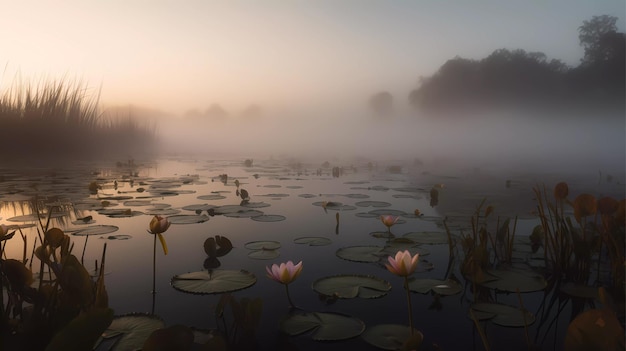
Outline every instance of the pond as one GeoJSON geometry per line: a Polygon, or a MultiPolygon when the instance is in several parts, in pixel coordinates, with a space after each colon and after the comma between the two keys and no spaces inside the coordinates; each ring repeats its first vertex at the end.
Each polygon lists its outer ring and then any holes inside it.
{"type": "MultiPolygon", "coordinates": [[[[2,206],[0,224],[22,227],[28,248],[17,235],[5,244],[5,258],[21,259],[24,249],[31,250],[38,232],[29,202],[35,194],[41,200],[61,206],[51,223],[71,236],[74,254],[88,270],[96,272],[106,243],[105,281],[109,304],[117,316],[143,317],[153,313],[165,326],[182,325],[194,328],[197,343],[212,337],[211,330],[220,330],[234,349],[283,350],[378,350],[385,345],[396,345],[391,334],[408,331],[407,295],[402,277],[394,275],[385,266],[388,256],[405,249],[420,256],[410,295],[414,327],[424,335],[423,350],[483,350],[482,334],[492,349],[527,350],[530,342],[545,350],[561,349],[575,304],[564,298],[555,304],[544,280],[545,265],[543,249],[533,250],[530,235],[539,223],[533,187],[545,185],[551,197],[553,185],[567,180],[572,199],[581,192],[624,199],[623,178],[591,174],[568,175],[549,173],[508,174],[479,169],[462,170],[430,169],[417,162],[384,162],[372,160],[337,160],[327,163],[282,159],[255,160],[247,165],[240,159],[225,160],[166,158],[153,162],[132,162],[101,166],[89,164],[61,170],[35,170],[27,174],[6,170],[0,185],[2,206]],[[493,280],[478,290],[463,274],[464,251],[460,241],[472,232],[472,216],[480,206],[481,222],[493,236],[505,229],[510,240],[509,261],[492,265],[493,280]],[[175,277],[185,277],[185,273],[207,271],[214,273],[246,271],[243,284],[229,292],[206,293],[205,287],[176,286],[175,277]],[[301,275],[288,286],[289,296],[298,309],[291,309],[285,286],[268,278],[265,267],[289,261],[302,263],[301,275]],[[230,296],[236,302],[255,301],[260,307],[257,314],[250,312],[246,323],[236,320],[230,306],[223,307],[224,296],[230,296]],[[147,228],[154,215],[165,217],[173,224],[162,235],[167,247],[167,254],[147,228]],[[471,305],[478,301],[507,305],[510,311],[489,311],[493,306],[471,305]],[[204,247],[208,239],[217,241],[217,254],[209,257],[204,247]],[[381,214],[400,217],[389,230],[380,219],[381,214]],[[156,247],[156,293],[152,295],[154,243],[156,247]],[[400,325],[381,331],[375,329],[385,325],[400,325]],[[88,190],[91,182],[98,184],[91,195],[88,190]],[[520,302],[528,312],[521,314],[520,302]],[[222,315],[215,312],[223,306],[222,315]]],[[[114,338],[99,343],[98,350],[119,349],[125,344],[114,338]]],[[[33,272],[38,273],[39,262],[34,257],[33,272]]],[[[607,275],[604,263],[597,272],[607,275]]]]}

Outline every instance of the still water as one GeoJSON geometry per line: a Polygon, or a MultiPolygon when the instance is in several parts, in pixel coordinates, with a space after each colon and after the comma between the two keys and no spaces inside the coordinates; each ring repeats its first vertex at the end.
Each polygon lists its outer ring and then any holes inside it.
{"type": "MultiPolygon", "coordinates": [[[[286,336],[279,331],[279,323],[290,311],[284,286],[266,277],[265,266],[288,261],[303,262],[302,275],[288,287],[294,303],[304,311],[337,313],[357,318],[367,327],[383,324],[408,324],[406,295],[402,278],[391,274],[384,266],[386,256],[378,262],[359,262],[339,257],[337,251],[356,246],[385,247],[390,239],[380,218],[381,214],[400,215],[400,220],[390,229],[394,237],[401,237],[408,233],[432,232],[445,235],[443,221],[446,217],[454,241],[471,231],[470,217],[483,200],[494,208],[494,218],[517,218],[514,263],[522,266],[542,255],[530,253],[528,236],[537,222],[532,187],[540,184],[550,188],[558,181],[566,180],[575,193],[587,192],[623,198],[623,185],[614,179],[610,183],[596,174],[579,175],[491,173],[487,170],[433,170],[416,162],[381,162],[365,160],[335,160],[327,164],[286,159],[254,160],[253,165],[244,165],[243,159],[221,160],[166,158],[156,162],[99,166],[85,165],[69,170],[6,173],[0,188],[2,195],[1,223],[11,225],[35,223],[15,217],[32,213],[26,201],[34,195],[70,205],[64,216],[54,219],[53,224],[71,234],[93,225],[116,225],[117,231],[100,235],[72,236],[75,256],[80,257],[85,246],[84,261],[88,269],[95,267],[107,242],[105,278],[110,306],[117,314],[150,313],[152,309],[168,325],[181,324],[203,330],[224,327],[214,313],[221,294],[195,295],[176,290],[171,285],[172,276],[202,270],[207,256],[203,247],[205,240],[218,235],[230,239],[234,248],[219,259],[220,269],[248,271],[256,276],[256,284],[232,293],[237,298],[262,299],[261,320],[254,333],[259,350],[378,349],[358,337],[331,342],[313,341],[310,335],[286,336]],[[338,275],[368,275],[384,280],[393,287],[386,295],[374,299],[342,298],[331,303],[321,298],[311,285],[318,279],[338,275]],[[157,240],[156,265],[156,295],[152,295],[153,236],[147,232],[149,222],[156,213],[170,218],[174,222],[164,235],[169,251],[165,256],[157,240]],[[280,244],[276,257],[269,259],[251,258],[245,244],[257,241],[274,241],[280,244]],[[249,193],[250,212],[209,215],[206,209],[240,204],[242,200],[238,193],[242,188],[249,193]],[[303,237],[326,238],[325,245],[307,245],[295,240],[303,237]],[[89,195],[87,188],[93,180],[101,186],[97,193],[89,195]],[[432,204],[431,189],[437,189],[438,203],[432,204]],[[191,223],[177,222],[182,214],[187,216],[191,223]],[[77,220],[91,215],[93,220],[86,223],[77,220]]],[[[424,334],[424,349],[461,350],[484,349],[468,312],[474,297],[458,268],[463,252],[458,244],[454,249],[456,259],[450,265],[448,243],[431,244],[425,243],[414,249],[421,253],[418,271],[412,277],[444,280],[454,276],[464,289],[453,296],[411,293],[414,326],[424,334]]],[[[568,305],[557,316],[556,307],[542,324],[539,320],[544,291],[522,293],[524,306],[538,318],[528,328],[530,340],[545,350],[560,349],[570,316],[568,305]]],[[[524,328],[503,327],[487,321],[480,323],[493,349],[527,350],[524,328]]],[[[519,307],[518,294],[494,293],[490,296],[499,303],[519,307]]],[[[13,240],[6,246],[7,258],[21,258],[23,248],[21,240],[13,240]]],[[[35,227],[23,229],[31,246],[36,234],[35,227]]],[[[230,327],[233,318],[226,312],[225,319],[230,327]]]]}

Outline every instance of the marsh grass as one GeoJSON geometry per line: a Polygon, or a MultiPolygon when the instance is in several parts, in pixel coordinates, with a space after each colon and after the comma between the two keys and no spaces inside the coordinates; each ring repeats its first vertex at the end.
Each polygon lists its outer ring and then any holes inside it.
{"type": "Polygon", "coordinates": [[[0,92],[0,128],[3,136],[0,140],[0,159],[16,161],[26,159],[56,160],[110,156],[114,157],[118,155],[125,157],[138,153],[144,154],[150,151],[156,140],[155,127],[143,126],[129,114],[125,116],[115,115],[102,110],[99,106],[100,91],[88,88],[82,81],[60,80],[41,81],[37,84],[16,82],[4,91],[0,92]]]}

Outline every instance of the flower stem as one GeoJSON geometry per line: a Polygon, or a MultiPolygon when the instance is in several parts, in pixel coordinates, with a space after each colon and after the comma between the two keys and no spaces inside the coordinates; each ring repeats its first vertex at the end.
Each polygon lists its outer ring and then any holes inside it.
{"type": "Polygon", "coordinates": [[[285,284],[286,292],[288,300],[290,304],[291,308],[295,308],[295,306],[290,296],[289,291],[289,284],[285,284]]]}
{"type": "Polygon", "coordinates": [[[156,292],[155,284],[156,276],[156,239],[157,235],[155,234],[154,233],[153,252],[153,279],[152,290],[152,294],[155,294],[156,292]]]}
{"type": "Polygon", "coordinates": [[[404,277],[405,282],[404,286],[407,294],[408,309],[409,319],[409,324],[411,335],[415,334],[414,333],[413,323],[412,314],[412,307],[410,295],[410,290],[408,284],[408,275],[404,277]]]}

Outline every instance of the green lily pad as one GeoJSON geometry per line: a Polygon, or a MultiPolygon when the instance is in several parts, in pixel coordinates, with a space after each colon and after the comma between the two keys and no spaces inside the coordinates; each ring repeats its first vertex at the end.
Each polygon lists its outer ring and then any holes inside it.
{"type": "Polygon", "coordinates": [[[359,207],[387,207],[391,206],[391,204],[387,202],[379,201],[359,201],[361,202],[356,202],[355,205],[359,207]]]}
{"type": "Polygon", "coordinates": [[[530,325],[534,323],[535,319],[533,314],[526,310],[523,313],[521,309],[512,306],[494,303],[475,303],[470,306],[473,311],[477,319],[481,320],[488,319],[495,324],[508,327],[524,327],[524,325],[530,325]]]}
{"type": "Polygon", "coordinates": [[[457,281],[450,279],[445,280],[427,279],[409,279],[409,290],[419,293],[426,294],[432,291],[440,295],[448,296],[453,295],[460,293],[463,289],[461,285],[457,281]]]}
{"type": "Polygon", "coordinates": [[[224,214],[225,217],[234,218],[250,218],[254,217],[261,216],[265,213],[262,212],[257,210],[253,210],[249,209],[250,210],[243,210],[224,214]]]}
{"type": "Polygon", "coordinates": [[[560,292],[561,292],[570,296],[575,297],[594,299],[598,299],[598,288],[590,286],[571,283],[573,282],[568,282],[559,288],[560,292]]]}
{"type": "Polygon", "coordinates": [[[246,203],[241,205],[242,207],[249,208],[262,208],[271,206],[270,204],[263,202],[248,202],[246,203]]]}
{"type": "Polygon", "coordinates": [[[292,336],[299,335],[308,332],[312,332],[312,339],[318,341],[332,341],[349,339],[360,335],[365,329],[365,325],[361,320],[354,317],[336,313],[330,313],[312,312],[314,313],[292,314],[281,320],[280,325],[280,330],[285,333],[292,336]]]}
{"type": "Polygon", "coordinates": [[[197,197],[198,199],[203,200],[207,200],[212,201],[224,199],[226,198],[225,196],[217,194],[211,194],[209,195],[201,195],[197,197]]]}
{"type": "Polygon", "coordinates": [[[211,271],[210,275],[208,271],[201,271],[186,273],[174,276],[171,281],[171,285],[176,289],[185,292],[195,294],[211,294],[231,292],[241,290],[250,287],[256,283],[256,277],[250,272],[243,270],[221,270],[217,269],[211,271]]]}
{"type": "Polygon", "coordinates": [[[206,204],[191,204],[193,205],[189,205],[182,207],[183,210],[194,211],[204,211],[215,208],[217,206],[206,204]]]}
{"type": "Polygon", "coordinates": [[[147,314],[136,313],[115,317],[112,322],[102,335],[103,340],[118,336],[122,338],[116,342],[114,350],[141,350],[145,342],[153,331],[164,328],[165,324],[163,320],[156,316],[147,314]]]}
{"type": "Polygon", "coordinates": [[[311,246],[324,246],[328,245],[332,243],[332,240],[329,239],[325,237],[302,237],[292,240],[297,244],[303,244],[311,246]]]}
{"type": "Polygon", "coordinates": [[[81,236],[97,235],[108,234],[116,231],[119,230],[119,227],[112,225],[93,225],[87,227],[83,229],[81,229],[73,233],[72,235],[81,236]]]}
{"type": "Polygon", "coordinates": [[[202,223],[207,221],[211,218],[210,217],[206,215],[173,215],[175,216],[171,216],[167,217],[167,220],[172,224],[191,224],[202,223]]]}
{"type": "Polygon", "coordinates": [[[369,211],[369,213],[378,216],[385,215],[402,216],[408,214],[404,211],[391,209],[382,209],[378,210],[375,210],[369,211]]]}
{"type": "Polygon", "coordinates": [[[106,238],[106,239],[111,240],[127,240],[132,238],[132,236],[130,235],[118,234],[120,235],[111,235],[107,237],[106,238]]]}
{"type": "Polygon", "coordinates": [[[363,199],[370,198],[370,196],[365,194],[351,193],[353,194],[344,194],[343,196],[350,198],[357,199],[363,199]]]}
{"type": "Polygon", "coordinates": [[[383,252],[383,248],[378,246],[353,246],[341,248],[336,251],[336,255],[341,258],[347,260],[357,262],[378,262],[381,258],[387,255],[383,252]]]}
{"type": "Polygon", "coordinates": [[[273,222],[282,221],[286,219],[286,217],[281,215],[261,215],[259,216],[251,217],[252,220],[262,222],[273,222]]]}
{"type": "Polygon", "coordinates": [[[302,194],[298,195],[299,197],[306,198],[313,198],[318,196],[319,195],[311,194],[302,194]]]}
{"type": "Polygon", "coordinates": [[[280,251],[278,250],[255,250],[248,253],[248,257],[252,259],[267,260],[273,259],[279,257],[280,255],[280,251]]]}
{"type": "Polygon", "coordinates": [[[152,202],[148,200],[128,200],[123,203],[124,206],[148,206],[152,204],[152,202]]]}
{"type": "MultiPolygon", "coordinates": [[[[410,327],[406,325],[390,324],[383,324],[367,328],[361,336],[361,338],[370,344],[381,349],[388,350],[400,350],[403,344],[412,336],[411,333],[410,327]]],[[[422,333],[414,329],[414,336],[423,340],[423,336],[422,333]]]]}
{"type": "Polygon", "coordinates": [[[245,249],[256,250],[275,250],[280,248],[281,246],[280,242],[276,241],[253,241],[245,244],[244,245],[245,249]]]}
{"type": "Polygon", "coordinates": [[[444,232],[411,232],[402,236],[405,238],[409,238],[417,243],[424,244],[448,244],[448,235],[444,232]]]}
{"type": "Polygon", "coordinates": [[[368,299],[381,297],[387,294],[391,289],[391,284],[383,279],[374,276],[356,275],[336,275],[338,276],[325,277],[317,280],[312,284],[312,288],[317,292],[329,296],[335,296],[346,299],[358,297],[368,299]]]}
{"type": "Polygon", "coordinates": [[[502,291],[516,292],[518,288],[520,292],[529,292],[540,291],[546,288],[547,282],[542,275],[528,271],[514,270],[490,270],[486,272],[497,279],[484,282],[480,284],[485,287],[502,291]]]}
{"type": "Polygon", "coordinates": [[[177,209],[168,208],[162,209],[156,209],[150,208],[152,209],[147,209],[144,213],[151,216],[155,215],[166,216],[170,216],[179,214],[181,211],[177,209]]]}

